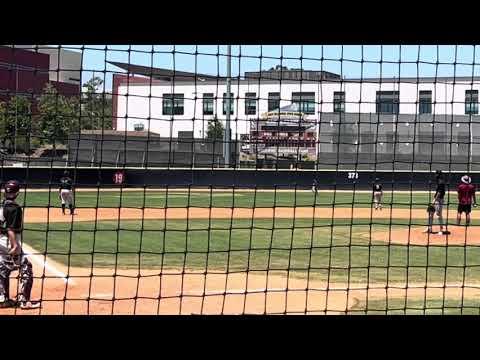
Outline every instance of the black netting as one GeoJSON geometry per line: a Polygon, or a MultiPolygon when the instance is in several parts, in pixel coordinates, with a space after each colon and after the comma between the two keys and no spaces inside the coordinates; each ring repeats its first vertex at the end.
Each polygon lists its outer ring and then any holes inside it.
{"type": "MultiPolygon", "coordinates": [[[[480,255],[478,222],[473,193],[480,169],[478,94],[480,87],[477,46],[77,46],[0,46],[0,109],[1,183],[17,179],[22,189],[16,200],[23,210],[22,249],[33,266],[34,279],[31,301],[41,301],[40,314],[479,314],[480,255]],[[61,177],[70,177],[71,187],[61,183],[61,177]]],[[[3,270],[10,257],[4,250],[0,279],[10,277],[10,298],[22,291],[17,269],[3,270]]],[[[9,227],[7,218],[1,238],[6,241],[9,227]]],[[[18,306],[0,313],[18,313],[18,306]]]]}

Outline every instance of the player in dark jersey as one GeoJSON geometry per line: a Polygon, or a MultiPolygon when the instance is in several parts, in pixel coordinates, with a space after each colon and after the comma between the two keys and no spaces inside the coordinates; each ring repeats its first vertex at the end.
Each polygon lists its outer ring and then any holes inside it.
{"type": "Polygon", "coordinates": [[[433,218],[433,214],[437,215],[440,227],[440,231],[439,234],[443,234],[444,223],[443,222],[443,211],[444,199],[446,191],[446,187],[444,178],[443,174],[441,170],[436,170],[436,184],[437,184],[435,193],[433,201],[433,206],[436,211],[429,216],[429,228],[424,232],[432,232],[433,218]]]}
{"type": "Polygon", "coordinates": [[[70,210],[70,214],[72,215],[74,214],[73,197],[73,182],[69,175],[69,171],[64,171],[63,177],[60,179],[59,196],[61,201],[62,209],[62,213],[65,215],[66,206],[68,206],[70,210]]]}
{"type": "Polygon", "coordinates": [[[23,228],[22,209],[15,201],[20,189],[19,182],[10,179],[5,186],[5,199],[2,204],[0,218],[1,223],[0,248],[0,308],[14,307],[19,305],[21,309],[33,309],[41,307],[39,302],[31,302],[30,299],[33,283],[33,274],[32,265],[22,250],[22,236],[23,228]],[[9,292],[9,282],[11,273],[17,269],[19,272],[19,291],[17,295],[17,301],[10,299],[9,292]]]}
{"type": "Polygon", "coordinates": [[[376,178],[374,183],[373,186],[373,197],[375,211],[379,209],[382,210],[382,209],[383,187],[381,183],[379,178],[376,178]]]}
{"type": "Polygon", "coordinates": [[[470,215],[471,211],[472,201],[473,199],[473,206],[477,206],[476,201],[475,190],[475,186],[471,184],[471,178],[465,174],[461,179],[461,183],[457,187],[458,196],[458,200],[459,206],[458,204],[457,219],[457,225],[460,225],[462,212],[465,212],[466,216],[466,225],[469,226],[470,222],[470,215]]]}

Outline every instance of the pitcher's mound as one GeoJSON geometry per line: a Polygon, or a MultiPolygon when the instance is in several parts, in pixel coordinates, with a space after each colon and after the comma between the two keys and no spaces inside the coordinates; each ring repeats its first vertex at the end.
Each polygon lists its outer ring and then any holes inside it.
{"type": "Polygon", "coordinates": [[[372,239],[378,241],[382,241],[390,243],[408,245],[406,244],[419,245],[480,245],[480,227],[474,226],[467,227],[463,226],[449,226],[447,233],[440,234],[436,232],[432,233],[424,233],[426,227],[406,227],[402,229],[396,229],[389,232],[380,232],[372,234],[372,239]]]}

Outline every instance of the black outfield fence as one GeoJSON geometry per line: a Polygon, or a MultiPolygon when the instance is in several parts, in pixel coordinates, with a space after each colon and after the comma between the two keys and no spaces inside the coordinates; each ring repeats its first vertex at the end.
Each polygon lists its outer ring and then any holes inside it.
{"type": "MultiPolygon", "coordinates": [[[[224,188],[295,189],[310,189],[315,179],[320,189],[369,190],[377,176],[383,184],[386,190],[428,190],[434,187],[434,172],[386,171],[335,171],[291,170],[219,169],[150,169],[84,168],[69,168],[69,172],[77,187],[96,187],[105,188],[119,186],[115,183],[114,176],[119,170],[125,174],[123,186],[128,187],[203,187],[224,188]]],[[[3,167],[0,173],[2,183],[10,179],[15,179],[31,188],[46,188],[50,186],[55,187],[66,168],[33,167],[29,168],[3,167]]],[[[450,186],[458,184],[464,172],[445,173],[445,179],[450,186]]],[[[480,178],[480,174],[471,173],[472,180],[475,184],[480,178]]]]}

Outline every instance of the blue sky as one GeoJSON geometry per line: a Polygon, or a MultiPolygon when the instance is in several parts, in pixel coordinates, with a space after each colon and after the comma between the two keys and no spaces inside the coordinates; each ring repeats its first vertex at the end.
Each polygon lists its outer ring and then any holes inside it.
{"type": "MultiPolygon", "coordinates": [[[[324,70],[340,74],[347,78],[374,77],[459,76],[480,76],[480,46],[467,45],[463,46],[391,45],[386,46],[334,45],[307,45],[263,46],[257,45],[239,46],[232,46],[232,75],[236,76],[247,71],[256,71],[270,68],[281,63],[290,68],[302,68],[310,70],[324,70]]],[[[177,46],[167,45],[89,45],[84,47],[77,45],[64,45],[69,49],[77,49],[83,53],[83,67],[82,82],[88,81],[94,74],[104,79],[107,91],[111,89],[112,72],[122,72],[118,69],[105,61],[116,61],[158,67],[216,75],[226,75],[226,46],[186,45],[177,46]]]]}

